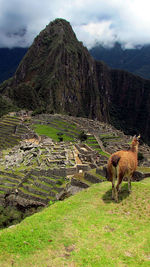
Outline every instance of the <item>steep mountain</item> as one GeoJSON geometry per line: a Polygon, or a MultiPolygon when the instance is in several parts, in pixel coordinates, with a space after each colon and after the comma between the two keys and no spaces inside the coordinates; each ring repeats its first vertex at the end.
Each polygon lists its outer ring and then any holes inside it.
{"type": "Polygon", "coordinates": [[[14,75],[15,72],[20,62],[27,51],[27,48],[14,48],[10,49],[6,48],[0,48],[0,83],[14,75]]]}
{"type": "Polygon", "coordinates": [[[113,47],[109,48],[103,47],[102,45],[98,45],[89,50],[90,54],[97,60],[101,60],[107,63],[111,68],[118,69],[126,70],[132,73],[140,76],[146,79],[150,79],[150,45],[146,45],[142,47],[138,47],[131,49],[123,49],[121,45],[122,44],[116,43],[113,47]]]}
{"type": "MultiPolygon", "coordinates": [[[[40,110],[52,113],[56,112],[65,113],[65,112],[73,114],[77,116],[83,116],[98,117],[98,119],[108,119],[107,103],[105,103],[104,93],[99,91],[104,90],[99,87],[96,72],[96,64],[92,57],[90,57],[88,51],[77,39],[69,23],[64,20],[57,19],[46,27],[36,38],[33,44],[29,49],[23,60],[21,62],[9,86],[7,82],[1,87],[5,94],[11,98],[19,107],[25,107],[31,109],[40,109],[40,110]]],[[[103,64],[100,65],[105,68],[103,64]]]]}
{"type": "Polygon", "coordinates": [[[150,81],[141,78],[124,71],[112,70],[102,62],[94,60],[85,47],[77,39],[69,23],[62,19],[56,19],[47,26],[35,39],[32,45],[21,62],[14,76],[0,86],[0,92],[4,98],[11,99],[12,103],[21,108],[33,109],[37,112],[58,113],[69,114],[75,116],[81,116],[100,120],[113,123],[117,127],[122,129],[131,134],[140,132],[145,140],[150,142],[150,81]]]}

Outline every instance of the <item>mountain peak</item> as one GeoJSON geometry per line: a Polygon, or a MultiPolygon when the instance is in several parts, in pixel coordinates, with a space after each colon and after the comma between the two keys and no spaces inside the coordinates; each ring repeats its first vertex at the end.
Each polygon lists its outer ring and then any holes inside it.
{"type": "Polygon", "coordinates": [[[117,127],[124,129],[127,133],[134,134],[138,132],[149,141],[150,131],[150,113],[149,109],[150,95],[149,89],[150,87],[150,82],[133,75],[125,71],[111,70],[103,63],[99,61],[95,61],[84,46],[77,40],[76,36],[71,27],[69,22],[63,19],[56,19],[47,26],[35,39],[32,45],[21,62],[13,78],[1,85],[0,90],[3,94],[11,99],[18,107],[35,110],[38,112],[69,114],[75,116],[86,117],[112,123],[117,127]]]}
{"type": "Polygon", "coordinates": [[[60,38],[66,37],[66,41],[72,38],[75,38],[77,40],[76,36],[69,22],[64,19],[60,19],[58,18],[48,24],[45,29],[41,31],[41,32],[37,37],[35,40],[39,37],[45,38],[47,35],[49,38],[53,38],[53,39],[59,36],[60,40],[62,39],[60,38]]]}
{"type": "Polygon", "coordinates": [[[39,109],[43,111],[50,112],[68,113],[72,115],[97,118],[103,120],[107,120],[107,110],[106,105],[99,105],[103,100],[100,101],[100,98],[98,86],[96,66],[95,62],[85,47],[77,39],[75,34],[72,29],[70,23],[63,19],[56,19],[48,25],[46,27],[35,39],[19,66],[12,81],[11,87],[6,87],[5,94],[13,99],[18,106],[30,109],[39,109]]]}
{"type": "Polygon", "coordinates": [[[65,25],[65,28],[67,24],[71,29],[72,29],[70,24],[71,23],[66,20],[62,18],[56,18],[55,20],[50,22],[46,27],[57,26],[64,27],[65,25]]]}

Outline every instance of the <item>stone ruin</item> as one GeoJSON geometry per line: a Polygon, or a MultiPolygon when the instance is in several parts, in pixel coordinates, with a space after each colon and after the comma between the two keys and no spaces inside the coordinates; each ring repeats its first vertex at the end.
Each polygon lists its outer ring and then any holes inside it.
{"type": "MultiPolygon", "coordinates": [[[[9,201],[19,201],[18,203],[24,203],[24,205],[31,205],[31,203],[39,205],[46,205],[51,197],[57,197],[57,199],[63,199],[64,196],[68,194],[73,194],[83,188],[90,186],[90,183],[94,183],[104,181],[91,174],[88,171],[93,168],[96,168],[96,173],[104,177],[107,177],[106,169],[107,157],[102,155],[87,145],[86,144],[77,142],[74,144],[70,142],[66,143],[62,142],[55,142],[50,138],[44,136],[40,137],[30,130],[28,134],[23,136],[24,140],[20,142],[20,144],[12,148],[6,155],[2,155],[0,161],[1,165],[5,168],[6,172],[1,174],[0,183],[0,190],[2,190],[3,183],[9,189],[5,188],[6,193],[10,195],[9,201]],[[64,181],[69,178],[71,178],[71,184],[66,186],[66,189],[56,186],[58,177],[60,178],[63,176],[64,181]],[[21,166],[24,170],[24,175],[19,177],[12,173],[12,178],[10,176],[9,170],[21,166]],[[84,182],[71,177],[76,174],[83,174],[85,179],[84,182]],[[50,190],[47,184],[52,184],[50,190]],[[23,202],[23,198],[27,199],[29,201],[23,202]],[[10,183],[11,178],[14,182],[10,183]],[[25,170],[29,170],[27,174],[25,170]]],[[[83,118],[79,119],[65,116],[66,121],[67,120],[71,119],[71,122],[77,123],[82,125],[82,129],[87,133],[94,136],[102,151],[112,153],[120,149],[127,149],[131,140],[131,136],[125,136],[122,132],[115,130],[110,126],[100,122],[84,119],[83,118]],[[104,138],[109,137],[110,134],[110,138],[104,138]]],[[[149,164],[149,156],[150,148],[144,144],[140,149],[147,157],[147,164],[149,164]]],[[[136,173],[136,180],[144,178],[144,174],[136,173]]],[[[0,196],[3,202],[4,200],[3,194],[0,196]]]]}

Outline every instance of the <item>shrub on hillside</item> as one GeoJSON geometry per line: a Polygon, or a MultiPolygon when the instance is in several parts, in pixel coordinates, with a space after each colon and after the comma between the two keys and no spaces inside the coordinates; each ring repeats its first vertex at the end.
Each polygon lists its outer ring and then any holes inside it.
{"type": "Polygon", "coordinates": [[[78,139],[82,142],[83,142],[87,140],[87,136],[85,132],[83,131],[79,134],[78,139]]]}
{"type": "Polygon", "coordinates": [[[138,152],[138,160],[143,160],[144,158],[144,156],[142,152],[138,152]]]}

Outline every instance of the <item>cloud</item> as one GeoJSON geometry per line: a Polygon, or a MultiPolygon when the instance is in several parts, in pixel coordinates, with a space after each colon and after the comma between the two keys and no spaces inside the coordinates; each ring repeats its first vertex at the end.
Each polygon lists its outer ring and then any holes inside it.
{"type": "Polygon", "coordinates": [[[149,17],[150,4],[149,0],[91,0],[57,0],[53,1],[45,0],[0,0],[0,47],[13,47],[18,46],[25,47],[31,45],[31,44],[36,36],[49,22],[59,17],[66,19],[70,22],[76,34],[78,39],[84,43],[89,48],[99,42],[100,43],[106,46],[111,46],[114,42],[119,41],[126,47],[132,47],[139,44],[146,44],[150,43],[150,15],[149,17]]]}
{"type": "Polygon", "coordinates": [[[86,45],[89,49],[90,48],[99,42],[105,46],[109,47],[113,46],[113,45],[116,40],[114,29],[112,28],[111,27],[112,22],[110,21],[103,21],[99,22],[95,22],[97,23],[92,22],[88,24],[74,27],[75,31],[77,34],[79,39],[82,40],[82,39],[85,40],[86,45]]]}

